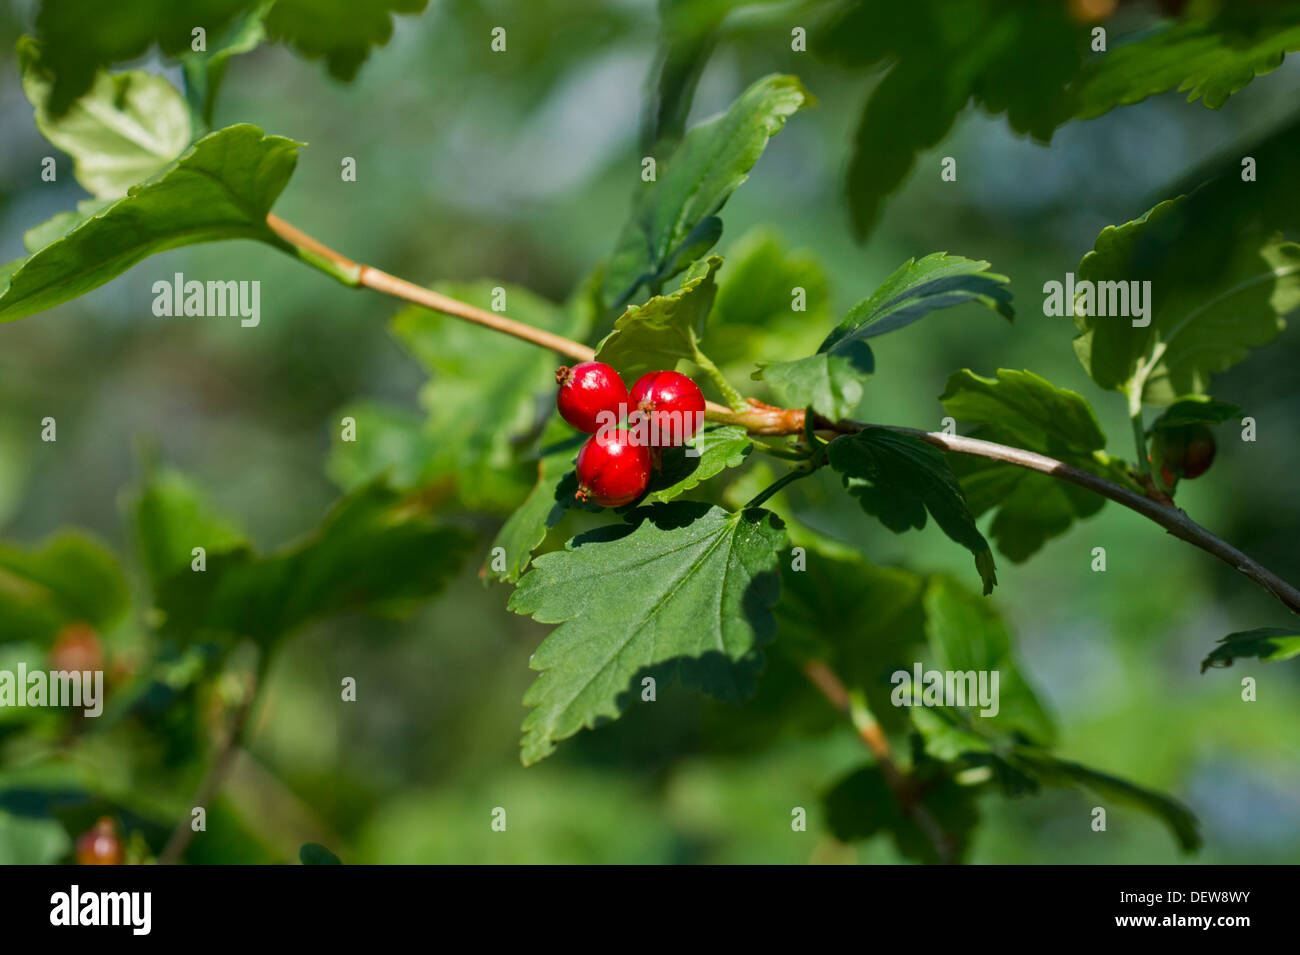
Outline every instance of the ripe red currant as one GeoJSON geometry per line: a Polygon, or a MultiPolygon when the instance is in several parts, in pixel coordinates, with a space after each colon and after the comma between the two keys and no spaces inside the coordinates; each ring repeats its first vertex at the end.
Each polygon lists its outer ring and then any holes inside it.
{"type": "Polygon", "coordinates": [[[627,388],[616,370],[603,363],[590,361],[572,367],[562,366],[555,371],[558,385],[557,407],[562,417],[575,428],[586,433],[596,433],[603,424],[616,425],[620,415],[630,402],[627,388]],[[614,417],[600,418],[602,412],[607,412],[614,417]]]}
{"type": "Polygon", "coordinates": [[[76,841],[76,859],[78,865],[119,865],[123,863],[123,847],[118,837],[116,827],[112,818],[106,816],[100,818],[93,828],[81,834],[76,841]]]}
{"type": "Polygon", "coordinates": [[[636,412],[650,414],[649,423],[650,443],[656,446],[671,447],[682,445],[698,431],[703,422],[705,399],[699,387],[687,376],[674,371],[663,370],[645,374],[634,384],[631,394],[632,405],[636,412]]]}
{"type": "Polygon", "coordinates": [[[632,441],[628,429],[601,429],[588,440],[578,454],[576,468],[579,487],[575,495],[579,501],[589,501],[605,507],[616,507],[632,502],[641,496],[648,485],[651,472],[651,456],[649,447],[632,441]]]}

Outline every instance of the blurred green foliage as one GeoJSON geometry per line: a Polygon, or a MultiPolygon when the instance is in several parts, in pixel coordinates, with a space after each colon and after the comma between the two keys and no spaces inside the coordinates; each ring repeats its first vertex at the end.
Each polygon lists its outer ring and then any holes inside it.
{"type": "MultiPolygon", "coordinates": [[[[970,578],[969,558],[933,530],[896,537],[865,516],[828,473],[791,487],[788,512],[844,549],[827,578],[855,582],[863,598],[837,607],[833,593],[787,591],[825,615],[825,625],[771,651],[753,703],[742,708],[665,686],[655,707],[631,707],[619,722],[570,738],[549,761],[524,771],[516,751],[530,656],[546,629],[505,609],[510,589],[477,576],[493,534],[534,477],[527,469],[464,475],[454,461],[479,415],[528,414],[515,384],[546,371],[475,328],[452,353],[420,349],[429,313],[405,313],[375,294],[351,291],[251,242],[171,250],[53,313],[0,328],[0,537],[0,568],[38,582],[49,562],[78,561],[84,593],[0,592],[0,612],[25,626],[23,641],[0,647],[0,668],[44,653],[74,616],[99,625],[122,689],[92,733],[42,712],[21,725],[0,718],[0,862],[68,860],[75,836],[107,812],[157,852],[203,777],[226,716],[244,697],[245,649],[208,636],[148,658],[145,625],[123,609],[164,562],[130,531],[131,489],[149,476],[140,440],[205,487],[224,526],[245,528],[230,556],[239,566],[295,563],[334,502],[386,467],[400,475],[411,434],[446,455],[446,473],[464,480],[432,503],[456,523],[438,554],[450,560],[471,530],[478,550],[408,619],[316,615],[279,607],[299,632],[284,644],[242,754],[185,858],[191,862],[294,861],[306,843],[325,845],[345,862],[898,862],[918,857],[906,831],[847,847],[830,837],[844,785],[872,790],[859,740],[801,679],[798,647],[808,640],[880,633],[881,658],[842,660],[849,669],[891,667],[895,644],[924,639],[916,606],[880,607],[871,600],[874,573],[923,586],[917,571],[970,578]],[[151,285],[176,273],[262,281],[262,323],[153,317],[151,285]],[[360,401],[384,408],[394,422],[391,459],[329,464],[342,418],[360,401]],[[500,356],[492,383],[512,407],[464,391],[465,355],[500,356]],[[423,423],[445,400],[463,434],[447,445],[423,423]],[[356,679],[357,703],[340,702],[341,677],[356,679]],[[58,442],[38,440],[44,417],[58,420],[58,442]],[[792,808],[807,809],[808,832],[791,832],[792,808]],[[490,828],[495,807],[507,809],[506,832],[490,828]]],[[[580,298],[626,219],[644,149],[725,107],[758,76],[793,72],[821,102],[775,139],[726,208],[711,354],[748,391],[753,360],[810,354],[833,322],[909,258],[940,250],[991,262],[1022,306],[1014,327],[963,306],[875,344],[875,371],[858,411],[870,420],[937,429],[950,372],[1030,368],[1058,387],[1088,394],[1116,451],[1129,430],[1123,399],[1098,394],[1071,352],[1071,321],[1038,314],[1042,284],[1075,269],[1103,226],[1126,222],[1249,154],[1261,159],[1260,205],[1233,201],[1232,210],[1294,212],[1297,69],[1292,61],[1208,111],[1175,92],[1056,129],[1022,115],[1002,58],[939,57],[960,82],[933,83],[934,51],[873,50],[872,73],[820,49],[812,28],[808,54],[790,50],[790,25],[816,26],[832,4],[760,3],[668,23],[689,49],[663,41],[656,5],[443,0],[417,17],[396,17],[392,41],[361,64],[367,46],[386,37],[377,20],[334,55],[325,35],[299,41],[351,86],[277,45],[232,60],[213,124],[246,123],[307,144],[276,212],[351,256],[417,281],[454,283],[463,297],[505,284],[512,313],[540,324],[595,323],[580,298]],[[845,162],[898,191],[872,212],[869,242],[856,244],[844,198],[845,162]],[[907,79],[944,107],[879,136],[865,120],[907,79]],[[807,322],[789,320],[790,285],[808,289],[807,322]],[[490,30],[508,27],[509,54],[491,53],[490,30]],[[960,158],[956,182],[939,181],[943,155],[960,158]],[[357,161],[356,182],[339,177],[345,156],[357,161]],[[1010,123],[963,108],[971,97],[1010,123]]],[[[1200,674],[1199,662],[1223,634],[1280,618],[1273,602],[1231,570],[1117,506],[1070,524],[1025,563],[1001,562],[995,604],[1007,620],[1022,671],[1052,712],[1062,754],[1178,797],[1200,816],[1204,849],[1184,858],[1155,819],[1114,807],[1105,834],[1088,828],[1095,797],[1070,786],[1011,801],[980,795],[967,858],[976,862],[1300,862],[1299,706],[1295,665],[1246,659],[1200,674]],[[1088,569],[1095,546],[1108,549],[1106,573],[1088,569]],[[1256,702],[1240,700],[1245,676],[1259,680],[1256,702]]],[[[1292,581],[1300,577],[1295,544],[1299,344],[1292,328],[1216,379],[1215,396],[1257,418],[1258,441],[1241,443],[1225,424],[1215,471],[1178,492],[1188,513],[1292,581]]],[[[23,255],[22,233],[85,198],[61,155],[57,182],[40,180],[41,157],[58,153],[39,135],[21,88],[14,41],[37,27],[30,3],[0,7],[0,261],[23,255]]],[[[1051,11],[992,36],[1036,63],[1070,25],[1051,11]]],[[[591,514],[566,510],[546,548],[594,524],[591,514]]],[[[1125,6],[1120,25],[1147,27],[1157,12],[1125,6]]],[[[1019,91],[1035,109],[1058,91],[1047,83],[1019,91]]],[[[149,54],[143,64],[179,83],[181,71],[149,54]]],[[[244,610],[248,584],[235,583],[229,606],[244,610]]],[[[954,805],[958,823],[977,807],[954,805]]]]}

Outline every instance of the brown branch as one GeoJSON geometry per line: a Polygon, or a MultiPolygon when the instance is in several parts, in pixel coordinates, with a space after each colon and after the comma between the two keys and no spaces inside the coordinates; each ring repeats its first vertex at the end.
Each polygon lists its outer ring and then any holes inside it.
{"type": "MultiPolygon", "coordinates": [[[[956,858],[958,846],[925,805],[912,778],[898,769],[893,757],[891,745],[876,721],[863,724],[854,723],[859,737],[873,755],[889,787],[903,810],[924,833],[942,863],[951,864],[956,858]]],[[[851,715],[851,703],[848,690],[839,678],[824,661],[812,660],[804,664],[803,673],[832,706],[847,715],[851,715]]]]}
{"type": "MultiPolygon", "coordinates": [[[[1274,596],[1290,610],[1300,614],[1300,590],[1191,519],[1184,511],[1146,497],[1120,485],[1041,454],[988,441],[897,426],[881,426],[900,433],[909,434],[946,451],[980,457],[1029,469],[1084,487],[1141,514],[1167,530],[1171,534],[1225,561],[1274,596]]],[[[467,304],[350,260],[273,215],[268,215],[268,224],[285,242],[335,266],[337,278],[346,273],[350,282],[525,340],[579,361],[591,360],[595,353],[589,346],[467,304]]],[[[804,433],[804,410],[774,407],[749,398],[750,409],[738,412],[710,401],[706,409],[709,420],[739,425],[756,435],[796,435],[804,433]]],[[[817,429],[841,434],[855,433],[873,425],[851,421],[834,422],[818,418],[817,429]]]]}

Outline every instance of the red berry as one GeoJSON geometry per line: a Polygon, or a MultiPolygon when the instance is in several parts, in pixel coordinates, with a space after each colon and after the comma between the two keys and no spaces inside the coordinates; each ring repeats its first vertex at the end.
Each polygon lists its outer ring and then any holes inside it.
{"type": "Polygon", "coordinates": [[[49,655],[51,669],[66,672],[93,671],[102,670],[104,666],[104,654],[102,645],[94,629],[85,622],[76,622],[63,627],[57,635],[49,655]]]}
{"type": "Polygon", "coordinates": [[[651,456],[649,447],[632,441],[628,429],[601,429],[585,443],[578,455],[576,468],[579,487],[575,495],[579,501],[590,501],[605,507],[616,507],[632,502],[641,496],[648,485],[651,472],[651,456]]]}
{"type": "Polygon", "coordinates": [[[649,443],[656,446],[671,447],[682,445],[702,427],[705,399],[699,387],[687,376],[674,371],[663,370],[645,374],[634,385],[631,394],[631,401],[635,411],[649,414],[649,443]]]}
{"type": "Polygon", "coordinates": [[[555,374],[558,385],[557,407],[562,417],[581,432],[596,433],[602,425],[615,425],[629,402],[628,390],[615,369],[603,363],[591,361],[581,363],[573,367],[561,366],[555,374]],[[603,412],[613,416],[601,417],[603,412]]]}
{"type": "Polygon", "coordinates": [[[105,816],[99,819],[93,828],[81,834],[76,841],[76,859],[78,865],[120,865],[123,861],[123,848],[118,838],[115,824],[110,817],[105,816]]]}

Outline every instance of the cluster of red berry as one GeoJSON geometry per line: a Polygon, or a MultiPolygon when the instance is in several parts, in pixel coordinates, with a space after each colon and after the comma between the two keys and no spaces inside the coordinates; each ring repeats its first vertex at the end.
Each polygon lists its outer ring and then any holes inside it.
{"type": "Polygon", "coordinates": [[[578,482],[577,499],[607,507],[626,505],[640,497],[648,486],[652,469],[658,465],[658,448],[679,446],[693,437],[703,422],[705,399],[700,389],[690,378],[675,371],[653,371],[639,378],[630,393],[616,370],[606,364],[592,361],[557,369],[557,406],[562,418],[579,430],[592,435],[579,452],[576,467],[578,482]]]}

